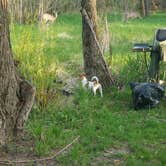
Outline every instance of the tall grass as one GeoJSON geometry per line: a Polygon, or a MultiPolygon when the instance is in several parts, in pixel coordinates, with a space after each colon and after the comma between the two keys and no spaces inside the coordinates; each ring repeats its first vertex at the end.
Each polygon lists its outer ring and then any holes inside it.
{"type": "Polygon", "coordinates": [[[22,74],[25,78],[33,83],[37,89],[37,93],[36,97],[37,101],[41,107],[41,109],[46,109],[47,105],[54,99],[56,98],[55,93],[51,93],[56,90],[53,83],[55,81],[58,73],[64,70],[64,65],[68,71],[71,71],[74,66],[80,63],[81,49],[81,39],[80,18],[76,15],[71,15],[73,23],[72,24],[68,21],[69,17],[68,15],[63,16],[59,16],[58,22],[54,24],[50,24],[49,26],[43,24],[21,25],[17,25],[11,24],[10,29],[11,27],[11,35],[12,43],[14,54],[14,58],[20,61],[19,68],[22,74]],[[79,23],[78,27],[73,24],[79,23]],[[66,27],[69,25],[70,23],[70,28],[66,27]],[[67,65],[66,61],[69,61],[67,65]],[[74,31],[77,35],[72,32],[74,31]]]}
{"type": "Polygon", "coordinates": [[[40,25],[43,27],[39,27],[38,25],[29,25],[21,26],[15,25],[17,26],[11,25],[12,31],[12,42],[14,53],[14,58],[18,60],[19,60],[19,69],[21,73],[24,77],[35,85],[37,89],[37,99],[42,105],[44,108],[48,103],[48,89],[50,89],[53,83],[53,81],[56,77],[56,72],[59,64],[58,63],[58,59],[57,59],[47,51],[47,48],[51,48],[55,47],[55,43],[51,42],[50,43],[50,38],[54,38],[53,33],[49,31],[50,34],[48,36],[48,29],[49,28],[44,25],[40,25]]]}

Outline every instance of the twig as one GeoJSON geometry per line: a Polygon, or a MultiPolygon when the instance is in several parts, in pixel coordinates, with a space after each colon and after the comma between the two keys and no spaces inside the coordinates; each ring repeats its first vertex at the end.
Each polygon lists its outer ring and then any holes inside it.
{"type": "Polygon", "coordinates": [[[71,145],[78,141],[80,137],[81,136],[77,136],[71,143],[67,145],[59,151],[57,152],[51,156],[43,158],[38,159],[34,159],[20,160],[0,160],[0,163],[6,163],[10,164],[15,163],[25,163],[34,162],[38,162],[42,161],[51,160],[58,156],[59,155],[70,147],[71,147],[71,145]]]}

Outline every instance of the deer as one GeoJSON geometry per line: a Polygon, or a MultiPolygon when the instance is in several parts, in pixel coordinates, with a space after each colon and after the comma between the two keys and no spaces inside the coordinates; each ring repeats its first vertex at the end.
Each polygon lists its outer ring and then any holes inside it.
{"type": "Polygon", "coordinates": [[[48,24],[48,23],[52,23],[56,20],[58,15],[56,11],[55,13],[55,16],[51,15],[52,14],[45,13],[42,15],[41,20],[42,22],[48,24]]]}
{"type": "Polygon", "coordinates": [[[124,21],[126,21],[130,19],[139,18],[141,18],[140,14],[137,12],[125,12],[123,16],[124,16],[124,21]]]}

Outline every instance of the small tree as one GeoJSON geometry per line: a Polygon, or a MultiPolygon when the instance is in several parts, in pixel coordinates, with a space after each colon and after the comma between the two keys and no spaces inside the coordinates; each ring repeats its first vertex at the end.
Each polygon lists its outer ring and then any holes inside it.
{"type": "Polygon", "coordinates": [[[144,16],[148,16],[150,11],[150,0],[141,0],[142,4],[142,15],[144,16]]]}
{"type": "Polygon", "coordinates": [[[110,72],[105,62],[103,57],[103,53],[98,40],[98,35],[97,20],[96,1],[97,0],[82,0],[81,4],[82,8],[81,10],[82,16],[82,23],[83,29],[82,33],[83,45],[84,68],[85,72],[89,78],[95,75],[99,77],[101,84],[105,87],[109,87],[109,86],[114,84],[114,80],[113,80],[110,72]]]}
{"type": "Polygon", "coordinates": [[[161,9],[164,10],[166,10],[166,1],[164,0],[160,0],[161,5],[161,9]]]}
{"type": "Polygon", "coordinates": [[[0,145],[3,145],[13,138],[13,136],[23,129],[23,127],[28,117],[30,111],[32,107],[35,95],[35,88],[29,83],[21,78],[16,68],[13,58],[11,45],[10,41],[9,24],[8,19],[7,4],[7,0],[0,0],[0,145]]]}

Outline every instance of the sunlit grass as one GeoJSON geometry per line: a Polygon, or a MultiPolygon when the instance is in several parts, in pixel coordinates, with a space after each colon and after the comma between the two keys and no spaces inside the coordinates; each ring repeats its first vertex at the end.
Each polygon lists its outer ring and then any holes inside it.
{"type": "Polygon", "coordinates": [[[48,35],[48,31],[47,27],[40,27],[37,25],[28,25],[30,26],[25,25],[25,26],[18,27],[20,26],[13,27],[15,26],[10,26],[13,31],[12,36],[11,34],[13,48],[14,56],[15,59],[19,60],[19,69],[22,75],[28,80],[35,85],[35,86],[37,90],[37,94],[36,96],[38,101],[45,107],[48,103],[48,96],[47,91],[51,88],[53,81],[56,77],[56,71],[58,67],[59,64],[55,52],[51,51],[50,53],[49,49],[51,48],[52,50],[55,46],[57,44],[53,41],[50,42],[50,39],[54,41],[53,32],[51,31],[50,30],[48,35]]]}

